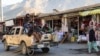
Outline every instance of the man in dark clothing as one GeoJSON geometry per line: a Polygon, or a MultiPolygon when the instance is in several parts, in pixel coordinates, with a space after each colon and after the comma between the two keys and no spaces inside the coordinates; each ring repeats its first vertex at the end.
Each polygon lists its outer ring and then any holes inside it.
{"type": "Polygon", "coordinates": [[[25,24],[29,22],[30,20],[30,15],[28,14],[27,13],[24,19],[23,24],[25,24]]]}
{"type": "Polygon", "coordinates": [[[51,33],[52,31],[50,27],[49,29],[49,27],[46,23],[42,29],[43,32],[47,33],[51,33]]]}
{"type": "Polygon", "coordinates": [[[81,30],[79,30],[79,35],[83,35],[83,31],[81,30]]]}
{"type": "Polygon", "coordinates": [[[91,42],[96,41],[95,32],[92,28],[89,32],[89,41],[91,42]]]}
{"type": "Polygon", "coordinates": [[[34,36],[36,40],[36,42],[39,42],[41,38],[41,30],[39,26],[35,23],[31,24],[33,23],[30,24],[34,26],[30,27],[29,31],[28,32],[28,36],[34,35],[34,36]]]}
{"type": "Polygon", "coordinates": [[[40,27],[38,26],[36,22],[34,22],[33,26],[34,32],[41,32],[42,31],[40,27]]]}
{"type": "Polygon", "coordinates": [[[29,24],[28,24],[30,20],[30,16],[31,15],[27,14],[26,15],[23,22],[24,32],[27,33],[28,33],[28,30],[29,24]]]}
{"type": "Polygon", "coordinates": [[[88,41],[88,52],[91,53],[92,51],[92,49],[93,47],[98,54],[99,50],[97,47],[95,34],[95,29],[91,28],[93,29],[90,29],[88,37],[89,38],[88,41]]]}

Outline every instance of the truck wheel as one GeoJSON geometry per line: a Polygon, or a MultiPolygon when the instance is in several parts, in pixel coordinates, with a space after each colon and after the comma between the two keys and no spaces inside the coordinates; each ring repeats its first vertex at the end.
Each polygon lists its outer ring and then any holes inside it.
{"type": "Polygon", "coordinates": [[[34,50],[29,48],[27,48],[27,55],[29,56],[33,56],[34,52],[34,50]]]}
{"type": "Polygon", "coordinates": [[[4,41],[4,47],[5,51],[9,51],[10,47],[6,45],[8,44],[6,43],[8,42],[4,41]]]}
{"type": "Polygon", "coordinates": [[[27,47],[25,43],[23,41],[21,44],[21,53],[24,55],[28,54],[27,53],[27,47]]]}
{"type": "Polygon", "coordinates": [[[42,50],[44,53],[48,53],[49,52],[49,48],[42,48],[42,50]]]}

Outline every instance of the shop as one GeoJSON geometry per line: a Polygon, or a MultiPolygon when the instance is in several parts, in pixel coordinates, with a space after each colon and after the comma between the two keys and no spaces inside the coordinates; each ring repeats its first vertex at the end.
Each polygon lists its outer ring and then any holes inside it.
{"type": "Polygon", "coordinates": [[[70,23],[69,21],[70,24],[69,26],[71,27],[69,29],[71,33],[72,32],[74,33],[73,34],[77,35],[78,27],[78,18],[76,17],[72,17],[74,18],[69,18],[70,23]],[[73,31],[73,30],[74,30],[75,31],[73,31]]]}
{"type": "Polygon", "coordinates": [[[93,23],[94,21],[94,27],[100,24],[100,9],[98,8],[99,9],[95,9],[88,11],[84,11],[80,13],[80,17],[81,16],[89,21],[91,20],[93,23]],[[87,19],[87,17],[90,19],[90,20],[87,19]]]}
{"type": "Polygon", "coordinates": [[[56,26],[61,28],[61,19],[56,19],[58,20],[46,20],[46,24],[48,24],[53,30],[56,26]]]}
{"type": "Polygon", "coordinates": [[[42,19],[42,23],[43,27],[45,24],[49,25],[50,29],[51,27],[53,31],[55,27],[60,27],[61,29],[62,25],[62,21],[61,17],[58,16],[60,15],[55,15],[57,16],[51,16],[43,17],[42,19]]]}
{"type": "Polygon", "coordinates": [[[87,15],[89,16],[81,17],[80,15],[79,20],[79,30],[82,30],[86,32],[88,31],[90,21],[92,20],[92,15],[87,15]]]}
{"type": "MultiPolygon", "coordinates": [[[[69,32],[71,36],[69,36],[70,40],[72,41],[73,37],[75,39],[73,41],[77,41],[77,39],[78,39],[80,35],[80,31],[84,31],[83,32],[85,36],[87,31],[88,33],[89,25],[90,21],[92,20],[94,16],[91,15],[85,16],[84,17],[79,15],[80,14],[74,13],[77,15],[73,16],[70,17],[69,15],[66,19],[67,19],[68,27],[68,32],[69,32]],[[81,25],[84,24],[84,26],[81,25]],[[83,30],[82,28],[83,26],[83,30]],[[70,38],[70,37],[71,37],[72,38],[70,38]]],[[[96,20],[96,19],[95,18],[95,20],[96,20]]]]}

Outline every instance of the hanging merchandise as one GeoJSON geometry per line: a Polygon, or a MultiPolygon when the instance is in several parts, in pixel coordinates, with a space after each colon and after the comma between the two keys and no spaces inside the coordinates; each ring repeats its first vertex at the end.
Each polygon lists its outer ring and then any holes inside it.
{"type": "Polygon", "coordinates": [[[90,20],[89,25],[90,29],[92,26],[92,28],[96,29],[96,23],[97,25],[96,21],[96,17],[97,16],[93,15],[91,21],[90,20]]]}

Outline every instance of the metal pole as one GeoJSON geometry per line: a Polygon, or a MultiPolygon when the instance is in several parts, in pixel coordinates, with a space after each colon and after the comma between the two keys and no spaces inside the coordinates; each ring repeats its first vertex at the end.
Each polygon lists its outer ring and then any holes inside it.
{"type": "Polygon", "coordinates": [[[0,23],[2,20],[2,1],[0,0],[0,23]]]}
{"type": "Polygon", "coordinates": [[[78,17],[78,37],[79,35],[79,15],[78,17]]]}
{"type": "Polygon", "coordinates": [[[3,18],[3,11],[2,0],[1,1],[1,21],[3,22],[4,21],[3,18]]]}

